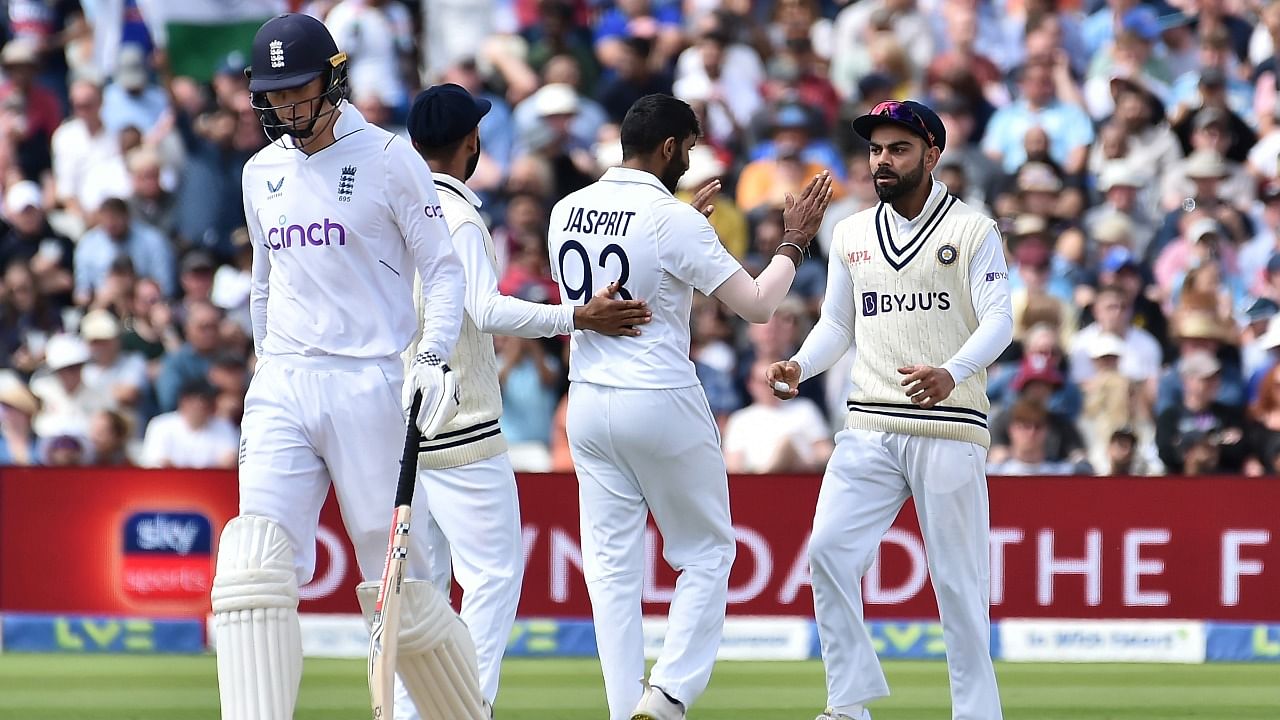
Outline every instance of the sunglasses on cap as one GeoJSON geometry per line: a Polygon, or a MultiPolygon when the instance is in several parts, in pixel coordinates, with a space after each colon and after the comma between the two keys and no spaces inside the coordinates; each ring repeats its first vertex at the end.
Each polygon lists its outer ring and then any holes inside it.
{"type": "Polygon", "coordinates": [[[928,127],[922,118],[913,110],[900,101],[884,101],[873,107],[868,115],[874,116],[885,117],[898,122],[904,123],[919,131],[928,139],[931,145],[936,146],[937,142],[933,132],[928,127]]]}

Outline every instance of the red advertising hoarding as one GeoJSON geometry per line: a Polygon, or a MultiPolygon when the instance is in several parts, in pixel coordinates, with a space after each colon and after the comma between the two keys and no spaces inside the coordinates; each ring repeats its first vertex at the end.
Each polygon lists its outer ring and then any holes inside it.
{"type": "MultiPolygon", "coordinates": [[[[1280,621],[1280,520],[1280,482],[1268,479],[1220,479],[992,478],[991,484],[993,617],[1118,618],[1178,618],[1280,621]]],[[[0,610],[201,617],[209,611],[208,597],[218,532],[237,510],[233,472],[21,469],[0,469],[0,610]]],[[[820,481],[814,476],[737,476],[731,479],[731,494],[739,547],[731,579],[730,613],[742,615],[811,615],[812,607],[804,552],[820,481]]],[[[525,617],[586,617],[590,610],[581,572],[576,486],[571,476],[533,475],[519,478],[527,568],[520,612],[525,617]]],[[[916,519],[910,503],[887,534],[879,559],[863,581],[868,617],[924,618],[937,616],[916,519]]],[[[302,591],[304,612],[354,612],[355,563],[332,497],[322,511],[316,576],[302,591]]],[[[647,612],[664,613],[676,578],[661,560],[660,540],[651,529],[644,597],[647,612]]]]}

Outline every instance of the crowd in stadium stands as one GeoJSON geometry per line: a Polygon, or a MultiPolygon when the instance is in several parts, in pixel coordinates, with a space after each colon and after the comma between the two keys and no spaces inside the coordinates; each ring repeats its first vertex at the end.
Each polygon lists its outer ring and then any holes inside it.
{"type": "MultiPolygon", "coordinates": [[[[1006,242],[1014,297],[1015,342],[990,370],[991,474],[1278,474],[1280,462],[1280,0],[468,0],[342,0],[289,3],[324,20],[351,58],[351,102],[370,120],[399,133],[414,92],[435,82],[456,82],[494,103],[480,127],[484,154],[470,185],[481,195],[499,254],[502,292],[538,302],[559,302],[545,246],[549,207],[620,161],[618,125],[632,101],[650,92],[672,93],[694,106],[705,131],[679,189],[683,196],[713,177],[725,183],[711,219],[728,250],[757,272],[781,242],[782,199],[820,169],[840,180],[812,259],[801,265],[791,295],[768,324],[744,325],[704,296],[694,305],[692,352],[734,472],[820,471],[843,419],[850,355],[824,377],[802,384],[800,399],[780,404],[761,380],[767,363],[790,356],[817,318],[826,282],[826,250],[838,221],[876,203],[865,148],[849,121],[882,99],[918,98],[938,109],[949,139],[936,175],[955,195],[997,217],[1006,242]]],[[[172,75],[167,53],[152,41],[135,0],[7,0],[0,65],[0,268],[0,464],[233,467],[244,391],[254,363],[247,308],[251,251],[241,203],[241,165],[267,142],[250,105],[242,54],[229,54],[206,83],[172,75]],[[117,48],[102,74],[103,42],[117,48]]],[[[497,339],[507,436],[521,470],[571,470],[565,435],[566,340],[497,339]]]]}

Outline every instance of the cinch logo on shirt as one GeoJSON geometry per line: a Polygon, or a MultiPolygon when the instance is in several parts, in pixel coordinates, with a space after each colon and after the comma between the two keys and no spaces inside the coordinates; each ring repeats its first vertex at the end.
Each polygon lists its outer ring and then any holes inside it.
{"type": "Polygon", "coordinates": [[[267,242],[272,250],[280,250],[296,246],[345,245],[346,230],[342,224],[326,218],[321,222],[315,222],[308,224],[286,224],[285,216],[281,216],[278,227],[270,228],[267,232],[267,242]]]}
{"type": "Polygon", "coordinates": [[[869,292],[862,292],[862,315],[867,316],[873,316],[884,313],[926,311],[933,309],[944,311],[951,309],[950,300],[948,291],[900,294],[869,292]]]}
{"type": "Polygon", "coordinates": [[[212,542],[212,527],[208,518],[201,514],[157,511],[148,511],[131,514],[123,523],[123,572],[121,576],[122,590],[125,596],[139,600],[182,600],[206,597],[211,589],[213,567],[211,550],[212,542]]]}

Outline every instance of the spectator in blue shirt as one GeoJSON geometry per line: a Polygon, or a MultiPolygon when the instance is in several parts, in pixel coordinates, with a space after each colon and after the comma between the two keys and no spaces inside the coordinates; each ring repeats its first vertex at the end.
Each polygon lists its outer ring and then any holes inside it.
{"type": "Polygon", "coordinates": [[[613,7],[603,12],[595,27],[595,48],[598,59],[610,72],[620,64],[623,53],[622,41],[635,37],[645,37],[653,40],[654,44],[652,60],[654,68],[669,66],[672,59],[684,46],[681,24],[682,18],[679,1],[671,0],[619,0],[613,7]]]}
{"type": "Polygon", "coordinates": [[[1049,157],[1070,176],[1083,171],[1090,143],[1094,140],[1092,121],[1081,107],[1063,102],[1056,97],[1051,62],[1036,60],[1027,63],[1022,69],[1019,84],[1020,96],[1018,100],[998,110],[992,117],[982,142],[984,152],[1001,165],[1006,173],[1014,173],[1028,160],[1025,142],[1028,131],[1040,127],[1049,138],[1049,157]]]}
{"type": "Polygon", "coordinates": [[[1200,70],[1185,73],[1175,80],[1172,89],[1172,98],[1174,103],[1185,108],[1199,108],[1203,103],[1203,92],[1225,92],[1226,105],[1234,113],[1249,123],[1253,122],[1254,89],[1252,84],[1241,79],[1232,69],[1235,64],[1228,34],[1224,29],[1207,33],[1202,39],[1199,52],[1200,70]]]}
{"type": "Polygon", "coordinates": [[[113,261],[122,254],[129,256],[139,277],[150,277],[158,283],[166,296],[173,296],[175,279],[173,250],[166,238],[156,229],[132,219],[127,203],[119,198],[109,198],[103,202],[99,210],[99,224],[84,234],[78,244],[74,257],[75,295],[77,304],[87,305],[93,294],[101,285],[113,261]]]}
{"type": "Polygon", "coordinates": [[[213,359],[222,346],[220,328],[223,316],[221,310],[206,300],[191,302],[183,329],[186,340],[183,345],[163,358],[160,371],[155,383],[156,398],[160,412],[170,412],[176,410],[181,388],[189,382],[202,380],[208,382],[213,359]]]}
{"type": "Polygon", "coordinates": [[[112,82],[103,91],[102,117],[104,125],[115,133],[127,127],[137,127],[145,134],[154,128],[169,107],[167,93],[157,85],[151,82],[143,51],[137,45],[127,45],[121,48],[112,82]]]}

